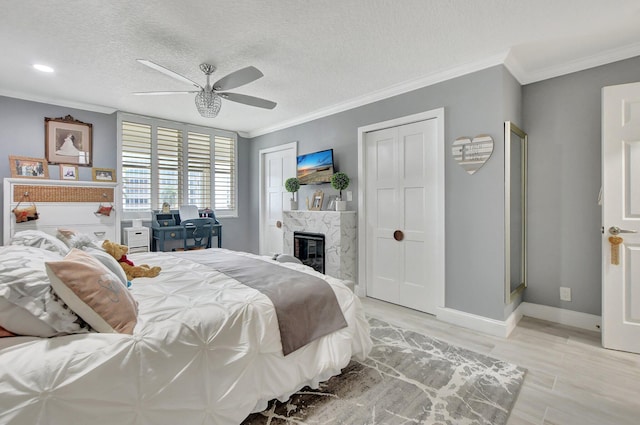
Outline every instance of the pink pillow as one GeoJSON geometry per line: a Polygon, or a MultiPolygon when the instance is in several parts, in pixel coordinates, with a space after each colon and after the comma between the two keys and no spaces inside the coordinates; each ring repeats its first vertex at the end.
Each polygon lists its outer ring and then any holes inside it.
{"type": "Polygon", "coordinates": [[[99,332],[132,334],[137,321],[137,304],[135,300],[117,276],[96,259],[86,252],[73,248],[62,261],[46,262],[47,272],[54,290],[61,299],[79,316],[99,332]]]}

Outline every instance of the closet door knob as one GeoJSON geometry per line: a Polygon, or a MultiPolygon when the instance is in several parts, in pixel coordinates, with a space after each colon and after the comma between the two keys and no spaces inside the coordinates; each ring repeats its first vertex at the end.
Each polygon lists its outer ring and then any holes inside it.
{"type": "Polygon", "coordinates": [[[404,233],[400,230],[396,230],[395,232],[394,230],[393,236],[396,241],[402,241],[404,238],[404,233]]]}
{"type": "Polygon", "coordinates": [[[276,227],[279,228],[283,227],[282,226],[282,222],[278,220],[276,223],[276,227]]]}

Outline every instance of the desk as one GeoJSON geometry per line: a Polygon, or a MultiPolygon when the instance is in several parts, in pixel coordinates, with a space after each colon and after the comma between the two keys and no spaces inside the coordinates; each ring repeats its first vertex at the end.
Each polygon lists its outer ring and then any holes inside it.
{"type": "MultiPolygon", "coordinates": [[[[183,235],[183,228],[180,224],[180,218],[179,211],[172,210],[168,212],[154,211],[151,230],[152,232],[152,251],[165,251],[165,241],[171,241],[175,240],[181,242],[180,247],[182,247],[183,235]]],[[[212,229],[212,236],[217,238],[217,246],[221,249],[222,241],[222,225],[216,220],[213,210],[199,210],[199,216],[212,218],[215,222],[212,229]]],[[[211,241],[210,239],[207,248],[211,248],[211,241]]]]}
{"type": "MultiPolygon", "coordinates": [[[[176,240],[182,242],[183,240],[183,227],[179,225],[175,226],[154,226],[152,228],[152,251],[165,251],[165,241],[169,241],[176,240]]],[[[222,242],[222,224],[215,224],[212,229],[212,236],[217,237],[217,244],[218,248],[221,248],[222,242]]],[[[207,248],[211,248],[211,239],[207,247],[207,248]]]]}

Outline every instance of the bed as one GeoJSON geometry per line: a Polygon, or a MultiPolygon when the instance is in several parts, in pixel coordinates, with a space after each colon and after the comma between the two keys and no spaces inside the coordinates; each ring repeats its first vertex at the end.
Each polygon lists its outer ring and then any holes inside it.
{"type": "MultiPolygon", "coordinates": [[[[139,253],[128,256],[135,263],[163,267],[159,277],[134,279],[128,292],[137,303],[137,320],[131,334],[87,332],[82,323],[73,322],[80,333],[47,338],[18,336],[0,338],[0,424],[219,424],[240,424],[249,413],[263,410],[271,399],[286,400],[292,393],[307,385],[313,387],[339,373],[352,358],[365,359],[371,348],[367,322],[359,299],[338,279],[322,275],[303,265],[277,262],[265,257],[219,249],[174,253],[139,253]],[[212,260],[220,258],[263,262],[271,267],[323,279],[334,294],[347,326],[315,339],[285,355],[274,304],[265,293],[241,283],[235,278],[218,270],[212,260]]],[[[0,246],[0,259],[29,258],[30,277],[47,276],[45,264],[62,260],[62,254],[46,247],[0,246]]]]}

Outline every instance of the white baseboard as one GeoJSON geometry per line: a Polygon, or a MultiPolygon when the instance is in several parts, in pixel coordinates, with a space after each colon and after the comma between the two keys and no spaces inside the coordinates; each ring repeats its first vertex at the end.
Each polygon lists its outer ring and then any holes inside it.
{"type": "Polygon", "coordinates": [[[515,328],[522,317],[526,316],[588,330],[600,332],[602,321],[600,316],[564,309],[526,302],[522,302],[509,316],[506,320],[502,321],[488,318],[457,310],[448,308],[439,308],[437,318],[442,321],[492,335],[502,337],[508,337],[515,328]]]}
{"type": "Polygon", "coordinates": [[[522,302],[518,308],[523,315],[543,320],[554,322],[565,325],[593,331],[601,331],[602,320],[600,316],[564,309],[526,302],[522,302]]]}
{"type": "Polygon", "coordinates": [[[508,337],[515,328],[522,317],[526,316],[570,326],[599,332],[601,328],[601,317],[591,314],[526,302],[522,302],[509,316],[506,320],[502,321],[489,318],[449,308],[439,308],[437,316],[439,320],[491,335],[501,337],[508,337]]]}
{"type": "Polygon", "coordinates": [[[511,313],[507,320],[501,321],[449,308],[438,308],[437,319],[445,322],[460,326],[491,335],[506,338],[513,330],[522,316],[520,308],[511,313]]]}

